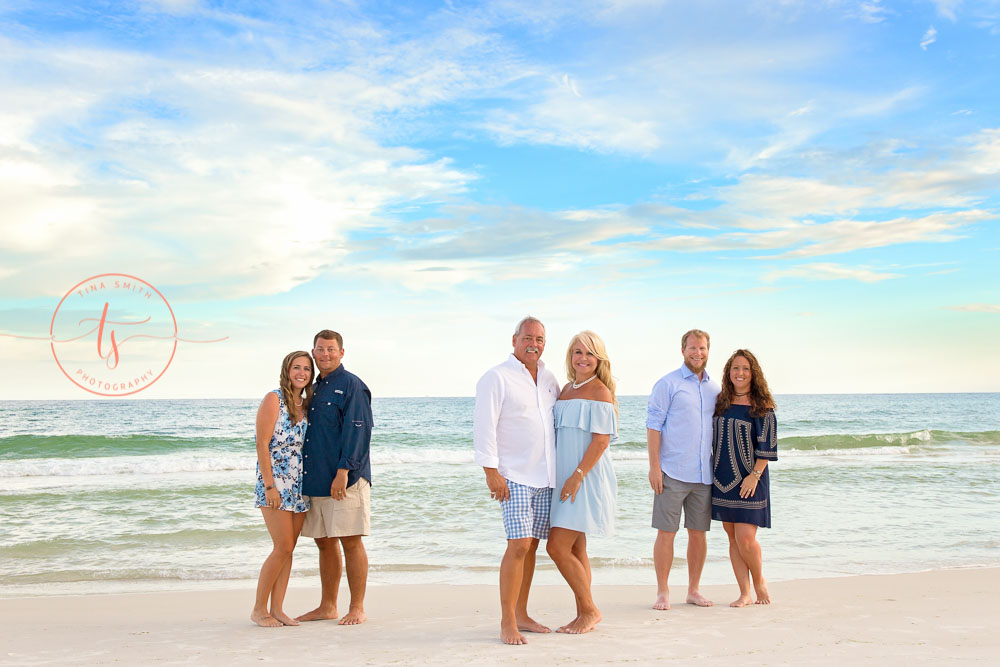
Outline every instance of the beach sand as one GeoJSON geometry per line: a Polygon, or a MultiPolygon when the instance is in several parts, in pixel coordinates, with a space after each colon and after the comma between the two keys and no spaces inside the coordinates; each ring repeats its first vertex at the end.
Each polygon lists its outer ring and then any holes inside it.
{"type": "MultiPolygon", "coordinates": [[[[248,620],[253,590],[202,591],[0,599],[0,663],[7,664],[330,664],[640,664],[681,660],[681,664],[718,665],[751,664],[863,664],[946,663],[995,660],[1000,644],[1000,613],[995,596],[1000,587],[1000,567],[889,575],[787,581],[770,584],[774,605],[732,609],[727,604],[738,595],[735,585],[705,587],[704,592],[717,603],[709,610],[683,604],[684,587],[674,582],[671,611],[652,611],[654,589],[649,586],[595,586],[595,598],[606,618],[594,632],[581,636],[528,634],[529,645],[508,647],[499,643],[497,589],[493,586],[372,586],[367,593],[368,624],[350,628],[323,621],[283,628],[258,628],[248,620]]],[[[553,627],[573,617],[572,597],[568,586],[536,586],[529,609],[537,620],[553,627]]],[[[286,610],[294,615],[311,609],[319,591],[295,586],[289,590],[286,610]]]]}

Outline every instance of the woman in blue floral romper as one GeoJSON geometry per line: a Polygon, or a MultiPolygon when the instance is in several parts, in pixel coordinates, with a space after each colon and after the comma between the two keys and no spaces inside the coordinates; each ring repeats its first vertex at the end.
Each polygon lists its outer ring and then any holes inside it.
{"type": "Polygon", "coordinates": [[[260,508],[273,543],[273,549],[263,564],[259,576],[255,603],[250,619],[257,624],[266,627],[299,624],[281,610],[292,564],[292,554],[309,506],[302,498],[302,448],[307,425],[306,414],[312,394],[313,366],[308,352],[296,351],[286,356],[281,366],[280,387],[265,396],[258,411],[256,422],[257,477],[255,506],[260,508]]]}

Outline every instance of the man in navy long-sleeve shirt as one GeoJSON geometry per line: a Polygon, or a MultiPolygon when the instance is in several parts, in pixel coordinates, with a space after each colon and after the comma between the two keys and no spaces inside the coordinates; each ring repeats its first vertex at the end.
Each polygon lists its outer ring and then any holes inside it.
{"type": "Polygon", "coordinates": [[[351,596],[349,611],[340,621],[340,625],[353,625],[367,621],[363,606],[369,561],[361,537],[370,533],[370,441],[373,422],[370,391],[363,381],[340,365],[344,352],[341,334],[324,329],[314,337],[313,357],[319,374],[309,408],[309,424],[303,449],[303,493],[311,502],[300,534],[314,538],[318,547],[322,593],[320,606],[296,619],[303,621],[338,618],[337,599],[341,574],[340,545],[344,551],[344,559],[351,596]]]}

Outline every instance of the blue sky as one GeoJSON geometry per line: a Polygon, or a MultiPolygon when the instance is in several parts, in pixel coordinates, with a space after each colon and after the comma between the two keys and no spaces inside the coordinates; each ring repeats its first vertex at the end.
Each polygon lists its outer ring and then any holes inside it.
{"type": "MultiPolygon", "coordinates": [[[[718,372],[732,348],[754,349],[778,392],[998,391],[1000,147],[1000,0],[699,2],[603,1],[545,2],[215,2],[151,0],[131,3],[6,2],[0,13],[0,333],[45,336],[56,304],[71,286],[91,275],[114,272],[140,276],[165,293],[186,337],[229,340],[211,345],[181,344],[169,372],[140,398],[258,396],[272,385],[284,353],[309,346],[315,330],[334,327],[346,336],[345,366],[365,377],[377,395],[470,395],[481,371],[506,357],[512,325],[528,311],[546,321],[550,342],[544,358],[559,368],[570,335],[589,327],[606,338],[622,393],[645,393],[657,377],[679,365],[679,335],[694,326],[713,333],[711,369],[718,372]]],[[[62,377],[45,343],[0,336],[1,398],[88,397],[62,377]]]]}

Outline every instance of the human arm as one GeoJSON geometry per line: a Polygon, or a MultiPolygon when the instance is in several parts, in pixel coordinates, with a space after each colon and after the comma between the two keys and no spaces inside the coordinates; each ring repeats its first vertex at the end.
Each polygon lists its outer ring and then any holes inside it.
{"type": "Polygon", "coordinates": [[[670,394],[665,378],[661,378],[654,386],[647,403],[647,447],[649,459],[649,466],[648,477],[650,485],[656,496],[663,492],[663,481],[660,460],[660,454],[662,443],[662,430],[665,424],[670,404],[670,394]]]}
{"type": "Polygon", "coordinates": [[[743,480],[741,484],[739,494],[741,498],[750,498],[755,492],[761,476],[763,472],[766,468],[768,463],[767,459],[757,459],[752,470],[743,480]]]}
{"type": "Polygon", "coordinates": [[[349,471],[358,471],[363,469],[364,463],[369,457],[371,436],[373,425],[373,417],[371,409],[371,394],[367,387],[359,380],[348,389],[343,409],[343,416],[341,433],[342,445],[340,449],[341,457],[336,463],[337,471],[331,484],[330,494],[333,499],[345,498],[349,471]]]}
{"type": "Polygon", "coordinates": [[[661,431],[647,428],[647,445],[649,461],[649,468],[648,477],[650,485],[656,495],[662,494],[662,474],[660,463],[661,431]]]}
{"type": "Polygon", "coordinates": [[[509,499],[509,489],[507,485],[507,480],[500,474],[496,468],[490,468],[484,467],[484,471],[486,476],[486,481],[492,498],[498,501],[504,501],[509,499]]]}
{"type": "Polygon", "coordinates": [[[564,501],[568,499],[575,503],[575,497],[579,490],[586,475],[598,462],[610,443],[610,434],[592,433],[592,439],[578,465],[576,469],[566,480],[560,492],[560,499],[564,501]]]}
{"type": "Polygon", "coordinates": [[[276,393],[271,392],[265,396],[259,407],[256,419],[256,449],[260,473],[265,487],[265,498],[267,506],[275,508],[280,507],[280,495],[275,487],[269,445],[279,413],[279,399],[276,393]]]}
{"type": "Polygon", "coordinates": [[[777,460],[777,452],[776,417],[774,411],[770,410],[764,417],[753,419],[753,431],[752,436],[755,443],[755,462],[753,468],[740,485],[740,498],[749,498],[754,494],[759,481],[770,460],[777,460]]]}
{"type": "Polygon", "coordinates": [[[498,500],[505,500],[509,498],[509,493],[505,478],[499,472],[499,459],[497,437],[497,426],[503,401],[503,383],[496,371],[489,371],[477,382],[473,425],[474,461],[483,467],[486,477],[486,482],[492,497],[498,500]]]}

